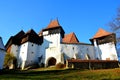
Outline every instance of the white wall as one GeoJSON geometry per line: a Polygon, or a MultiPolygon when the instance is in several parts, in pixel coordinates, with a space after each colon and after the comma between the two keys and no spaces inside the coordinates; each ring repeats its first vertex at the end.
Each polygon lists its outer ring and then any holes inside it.
{"type": "Polygon", "coordinates": [[[110,58],[110,60],[118,60],[118,58],[115,46],[113,42],[109,42],[111,43],[107,43],[99,45],[99,52],[101,53],[98,53],[102,55],[101,56],[102,60],[107,60],[105,59],[110,58]]]}
{"type": "Polygon", "coordinates": [[[20,46],[20,50],[18,62],[18,67],[22,67],[20,68],[24,69],[26,60],[27,59],[28,47],[28,42],[25,43],[20,46]]]}
{"type": "Polygon", "coordinates": [[[45,44],[49,47],[58,47],[56,46],[60,45],[61,38],[60,33],[56,33],[58,34],[52,34],[44,36],[44,44],[45,44]]]}
{"type": "Polygon", "coordinates": [[[67,60],[66,59],[74,58],[77,59],[75,58],[84,59],[89,59],[85,56],[89,55],[91,59],[95,59],[95,54],[93,45],[79,44],[61,44],[61,36],[58,32],[58,34],[53,34],[49,35],[45,34],[44,39],[44,44],[43,42],[42,47],[44,51],[41,52],[44,52],[45,58],[45,65],[47,66],[49,58],[54,57],[56,60],[57,61],[56,64],[60,62],[61,62],[65,63],[63,62],[67,60]]]}
{"type": "Polygon", "coordinates": [[[47,66],[49,58],[54,57],[56,60],[56,64],[60,62],[61,62],[61,56],[60,49],[56,47],[51,47],[47,49],[46,48],[46,52],[45,56],[46,54],[45,59],[45,65],[47,66]]]}
{"type": "Polygon", "coordinates": [[[64,55],[65,60],[68,59],[75,58],[76,60],[76,58],[80,59],[84,59],[82,60],[87,59],[86,55],[87,57],[87,53],[90,57],[90,59],[95,59],[95,55],[94,48],[92,45],[78,44],[61,44],[61,53],[65,54],[64,55]]]}
{"type": "Polygon", "coordinates": [[[4,60],[5,54],[6,53],[5,50],[1,50],[0,48],[0,69],[3,69],[4,60]]]}
{"type": "Polygon", "coordinates": [[[38,63],[38,57],[39,57],[38,55],[39,51],[38,53],[39,50],[38,49],[39,47],[40,46],[34,43],[28,42],[28,49],[27,56],[26,65],[31,65],[37,63],[38,63]]]}
{"type": "Polygon", "coordinates": [[[20,53],[19,58],[24,61],[26,61],[27,57],[28,49],[28,42],[25,43],[20,46],[20,53]]]}
{"type": "Polygon", "coordinates": [[[36,43],[27,42],[23,44],[22,44],[20,48],[20,53],[19,57],[20,63],[23,67],[28,66],[33,64],[38,63],[39,51],[39,45],[35,44],[36,43]]]}
{"type": "Polygon", "coordinates": [[[11,45],[11,49],[10,53],[11,53],[17,58],[18,58],[19,52],[19,46],[14,44],[11,45]]]}
{"type": "Polygon", "coordinates": [[[49,58],[54,57],[55,58],[57,62],[55,63],[57,63],[61,62],[61,58],[60,55],[61,57],[60,51],[60,47],[61,37],[60,33],[55,33],[57,34],[44,35],[44,41],[41,47],[41,50],[43,53],[45,61],[44,62],[46,66],[47,66],[47,65],[49,58]]]}

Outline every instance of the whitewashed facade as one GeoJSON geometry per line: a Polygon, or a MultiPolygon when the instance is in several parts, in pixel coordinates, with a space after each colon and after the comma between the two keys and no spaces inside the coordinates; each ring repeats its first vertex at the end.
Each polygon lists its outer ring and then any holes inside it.
{"type": "Polygon", "coordinates": [[[106,59],[111,60],[118,60],[117,54],[114,43],[110,42],[111,43],[102,44],[98,46],[99,48],[99,53],[101,57],[101,60],[108,60],[106,59]]]}
{"type": "Polygon", "coordinates": [[[4,59],[6,53],[4,45],[1,37],[0,38],[0,69],[3,69],[4,59]]]}
{"type": "MultiPolygon", "coordinates": [[[[58,21],[55,20],[50,23],[47,28],[43,29],[41,33],[40,34],[36,34],[33,30],[26,32],[28,33],[21,32],[15,36],[14,35],[13,39],[20,36],[18,35],[24,36],[22,37],[18,40],[22,42],[16,44],[12,44],[12,42],[10,42],[12,39],[8,41],[7,45],[7,50],[10,50],[10,53],[12,53],[17,57],[18,63],[18,67],[21,67],[23,70],[26,66],[30,66],[36,64],[40,64],[38,65],[44,64],[45,67],[55,65],[58,63],[66,63],[64,62],[68,59],[72,59],[72,58],[76,59],[87,60],[93,60],[97,59],[102,60],[118,60],[115,44],[116,43],[112,40],[109,41],[104,43],[105,42],[98,42],[102,40],[105,41],[107,40],[102,37],[109,36],[109,35],[100,34],[100,36],[97,35],[97,38],[95,34],[95,37],[91,39],[92,44],[82,43],[80,43],[75,35],[76,34],[71,34],[68,36],[64,35],[65,32],[64,31],[60,25],[59,25],[58,21]]],[[[114,38],[113,36],[112,38],[114,38]]]]}
{"type": "Polygon", "coordinates": [[[11,53],[16,57],[20,56],[18,55],[19,53],[19,46],[14,44],[11,45],[11,49],[10,53],[11,53]]]}
{"type": "Polygon", "coordinates": [[[95,55],[96,53],[95,57],[98,59],[103,60],[118,60],[118,57],[116,47],[116,38],[114,33],[110,33],[102,29],[99,29],[99,30],[91,40],[93,43],[95,50],[95,55]]]}
{"type": "Polygon", "coordinates": [[[64,58],[65,56],[65,60],[68,59],[72,58],[77,59],[88,60],[89,59],[94,60],[95,58],[94,46],[93,46],[89,44],[80,43],[78,44],[61,44],[61,53],[65,55],[64,58]]]}
{"type": "Polygon", "coordinates": [[[17,66],[22,67],[22,69],[26,66],[30,66],[31,65],[39,63],[38,62],[38,52],[39,48],[38,45],[30,42],[27,42],[23,44],[20,46],[20,48],[19,61],[18,59],[19,63],[18,61],[19,65],[17,66]]]}

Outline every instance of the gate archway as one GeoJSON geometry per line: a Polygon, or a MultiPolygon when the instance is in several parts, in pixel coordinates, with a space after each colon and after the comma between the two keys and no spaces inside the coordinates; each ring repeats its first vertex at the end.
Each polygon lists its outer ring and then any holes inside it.
{"type": "Polygon", "coordinates": [[[53,57],[52,57],[48,59],[48,66],[52,66],[56,64],[56,59],[53,57]]]}

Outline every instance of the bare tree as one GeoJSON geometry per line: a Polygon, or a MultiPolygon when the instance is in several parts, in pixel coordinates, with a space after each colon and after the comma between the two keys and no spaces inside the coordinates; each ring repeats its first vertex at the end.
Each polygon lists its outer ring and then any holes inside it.
{"type": "Polygon", "coordinates": [[[120,48],[120,7],[116,10],[118,10],[117,13],[116,17],[113,19],[114,20],[110,22],[109,25],[111,29],[115,34],[116,32],[117,42],[117,47],[120,48]]]}
{"type": "Polygon", "coordinates": [[[117,14],[115,18],[109,23],[109,26],[114,33],[116,33],[117,47],[116,45],[117,48],[118,58],[120,62],[120,6],[117,10],[117,14]]]}

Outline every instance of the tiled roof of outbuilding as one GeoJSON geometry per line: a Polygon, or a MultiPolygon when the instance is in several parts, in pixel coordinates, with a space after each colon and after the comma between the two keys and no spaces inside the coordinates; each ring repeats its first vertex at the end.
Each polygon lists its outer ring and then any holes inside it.
{"type": "Polygon", "coordinates": [[[66,35],[65,36],[62,41],[64,43],[79,43],[79,41],[76,36],[74,32],[71,33],[66,35]]]}

